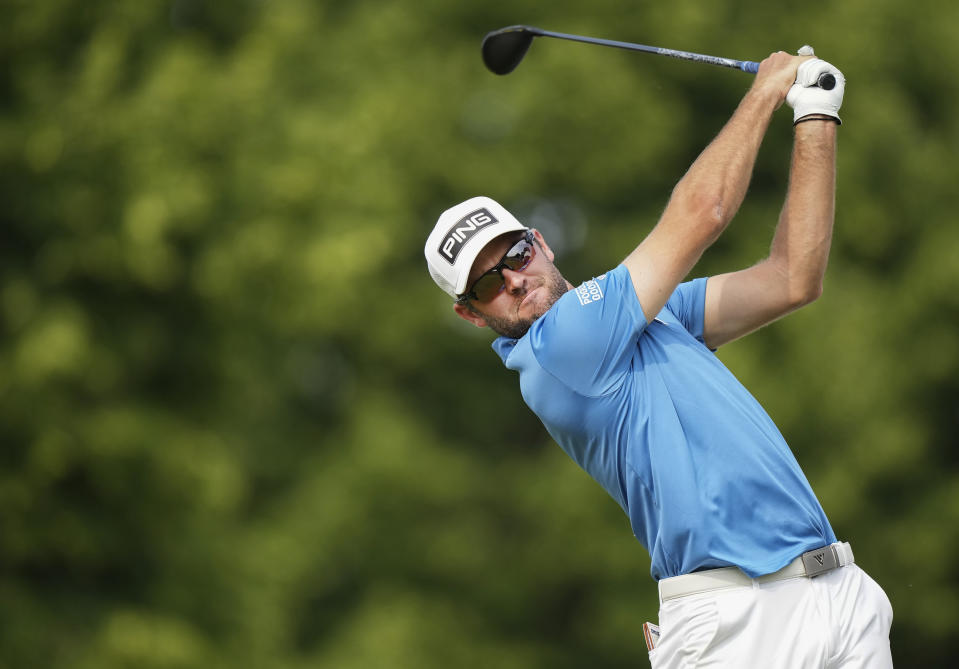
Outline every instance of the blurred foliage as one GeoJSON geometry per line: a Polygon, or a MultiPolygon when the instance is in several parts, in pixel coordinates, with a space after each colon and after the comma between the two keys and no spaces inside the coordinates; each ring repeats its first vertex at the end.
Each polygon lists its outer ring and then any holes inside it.
{"type": "MultiPolygon", "coordinates": [[[[841,130],[837,227],[825,295],[809,308],[719,353],[766,407],[785,433],[840,535],[854,544],[858,562],[884,586],[894,605],[893,652],[903,666],[950,666],[959,649],[959,450],[959,235],[955,215],[955,162],[959,5],[938,0],[848,2],[781,12],[768,3],[472,2],[216,0],[7,0],[0,28],[0,588],[0,667],[142,668],[207,667],[645,667],[641,623],[658,615],[647,557],[617,506],[561,453],[521,401],[515,379],[488,348],[489,335],[458,321],[425,272],[421,244],[440,211],[469,195],[490,194],[545,231],[573,283],[613,267],[651,228],[676,180],[731,112],[751,80],[739,72],[544,39],[510,77],[493,77],[481,65],[478,43],[487,30],[517,23],[749,59],[809,42],[844,71],[849,81],[841,130]]],[[[701,275],[737,268],[763,257],[782,201],[791,135],[788,111],[780,110],[768,135],[743,212],[695,271],[701,275]]]]}

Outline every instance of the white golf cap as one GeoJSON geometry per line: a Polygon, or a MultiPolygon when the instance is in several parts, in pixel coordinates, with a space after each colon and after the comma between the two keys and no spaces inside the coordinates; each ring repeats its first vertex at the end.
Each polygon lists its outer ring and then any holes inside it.
{"type": "Polygon", "coordinates": [[[437,285],[455,299],[466,290],[469,274],[476,257],[491,240],[505,233],[527,229],[500,204],[488,197],[481,196],[466,200],[443,212],[426,242],[424,251],[430,273],[437,285]]]}

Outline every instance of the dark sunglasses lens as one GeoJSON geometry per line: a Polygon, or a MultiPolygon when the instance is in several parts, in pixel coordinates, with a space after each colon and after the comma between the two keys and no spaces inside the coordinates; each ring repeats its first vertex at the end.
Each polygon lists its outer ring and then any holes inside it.
{"type": "Polygon", "coordinates": [[[499,272],[484,275],[477,281],[473,288],[473,292],[476,296],[477,300],[481,302],[487,302],[495,298],[504,284],[503,279],[499,272]]]}
{"type": "Polygon", "coordinates": [[[515,271],[526,265],[529,261],[532,254],[532,246],[524,240],[512,248],[508,255],[503,259],[503,263],[510,269],[515,271]]]}
{"type": "MultiPolygon", "coordinates": [[[[504,282],[501,271],[491,271],[478,279],[472,290],[478,301],[487,302],[495,298],[504,286],[504,282]]],[[[510,249],[499,265],[515,271],[523,269],[530,261],[533,251],[532,244],[523,239],[510,249]]]]}

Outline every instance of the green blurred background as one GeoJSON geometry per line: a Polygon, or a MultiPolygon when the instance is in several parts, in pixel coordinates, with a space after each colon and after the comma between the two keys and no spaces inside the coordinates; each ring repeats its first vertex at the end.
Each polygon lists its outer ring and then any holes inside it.
{"type": "MultiPolygon", "coordinates": [[[[959,230],[956,219],[959,4],[945,0],[857,0],[784,9],[758,0],[739,2],[531,2],[217,0],[5,0],[0,39],[0,666],[91,669],[200,667],[603,668],[647,666],[640,624],[658,615],[648,558],[615,503],[564,455],[521,401],[516,380],[488,347],[491,336],[458,320],[426,273],[421,244],[442,209],[473,194],[490,194],[546,233],[574,284],[613,267],[651,229],[675,182],[732,111],[752,78],[736,71],[544,39],[510,77],[494,77],[480,63],[479,44],[486,31],[516,23],[753,60],[809,43],[846,73],[835,240],[824,296],[807,309],[718,353],[768,410],[785,433],[835,527],[894,602],[893,651],[899,666],[952,666],[959,649],[959,230]]],[[[782,200],[791,140],[790,111],[781,109],[767,137],[743,211],[694,272],[703,275],[742,267],[764,256],[782,200]]]]}

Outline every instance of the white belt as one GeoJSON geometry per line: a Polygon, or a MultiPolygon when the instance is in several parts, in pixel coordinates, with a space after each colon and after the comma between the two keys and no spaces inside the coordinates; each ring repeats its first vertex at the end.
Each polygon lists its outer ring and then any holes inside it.
{"type": "Polygon", "coordinates": [[[736,567],[726,567],[702,571],[659,580],[660,603],[673,599],[689,595],[736,587],[750,587],[754,584],[764,584],[786,579],[805,577],[815,577],[854,562],[853,552],[848,542],[838,542],[819,549],[806,552],[778,571],[752,579],[736,567]]]}

